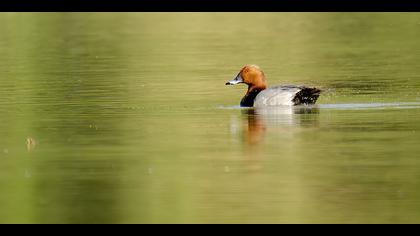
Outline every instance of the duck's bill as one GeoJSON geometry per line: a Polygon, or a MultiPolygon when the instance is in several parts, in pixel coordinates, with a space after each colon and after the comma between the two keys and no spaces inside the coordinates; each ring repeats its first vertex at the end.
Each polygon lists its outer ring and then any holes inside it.
{"type": "Polygon", "coordinates": [[[243,83],[244,82],[240,74],[239,74],[234,78],[236,79],[227,82],[226,85],[235,85],[241,83],[243,83]]]}

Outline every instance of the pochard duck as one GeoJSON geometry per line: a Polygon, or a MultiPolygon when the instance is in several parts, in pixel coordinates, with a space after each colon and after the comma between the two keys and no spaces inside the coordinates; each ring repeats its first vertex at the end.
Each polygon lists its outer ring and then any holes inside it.
{"type": "Polygon", "coordinates": [[[227,82],[226,85],[234,85],[244,83],[248,85],[248,89],[240,104],[241,107],[256,107],[279,106],[287,106],[306,105],[315,104],[321,92],[321,89],[292,85],[268,87],[264,72],[257,65],[247,65],[241,69],[235,79],[227,82]]]}

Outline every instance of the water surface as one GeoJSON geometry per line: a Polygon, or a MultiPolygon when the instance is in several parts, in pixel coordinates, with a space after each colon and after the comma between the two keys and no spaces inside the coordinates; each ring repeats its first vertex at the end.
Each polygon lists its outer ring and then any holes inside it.
{"type": "Polygon", "coordinates": [[[0,183],[0,223],[314,223],[420,223],[420,66],[420,14],[377,13],[78,13],[1,13],[0,18],[0,183]],[[267,110],[239,109],[238,104],[245,91],[245,86],[224,86],[225,82],[235,76],[243,65],[249,63],[259,64],[264,70],[270,84],[302,84],[321,87],[325,91],[315,107],[280,108],[267,110]]]}

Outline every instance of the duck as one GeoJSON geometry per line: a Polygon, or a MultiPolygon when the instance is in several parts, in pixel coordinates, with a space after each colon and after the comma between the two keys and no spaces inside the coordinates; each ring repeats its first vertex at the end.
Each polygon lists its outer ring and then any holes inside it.
{"type": "Polygon", "coordinates": [[[245,65],[233,80],[227,82],[226,85],[231,85],[244,84],[248,85],[248,89],[245,95],[240,102],[240,107],[259,107],[282,106],[310,105],[315,104],[321,94],[321,90],[317,88],[297,85],[278,85],[269,88],[264,72],[258,65],[245,65]]]}

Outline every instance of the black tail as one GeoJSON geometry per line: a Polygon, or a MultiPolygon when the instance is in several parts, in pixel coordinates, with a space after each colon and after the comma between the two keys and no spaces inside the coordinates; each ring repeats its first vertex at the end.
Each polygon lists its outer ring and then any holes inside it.
{"type": "Polygon", "coordinates": [[[321,93],[321,90],[316,88],[312,88],[302,87],[302,90],[297,93],[293,99],[294,105],[302,105],[302,104],[306,105],[315,104],[321,93]]]}

